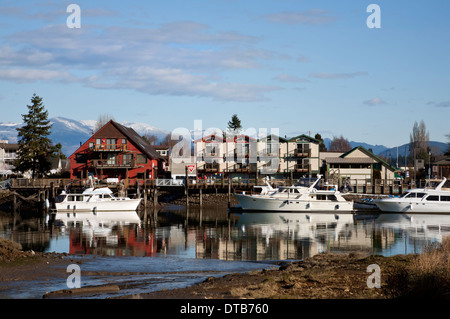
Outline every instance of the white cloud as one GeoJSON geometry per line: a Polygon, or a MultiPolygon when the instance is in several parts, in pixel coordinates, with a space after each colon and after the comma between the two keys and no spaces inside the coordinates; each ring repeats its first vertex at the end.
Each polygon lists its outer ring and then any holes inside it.
{"type": "Polygon", "coordinates": [[[275,23],[279,23],[292,25],[301,24],[314,25],[318,25],[327,24],[335,21],[336,19],[335,17],[331,16],[329,11],[318,9],[312,9],[307,11],[295,12],[284,12],[266,15],[262,17],[262,18],[275,23]]]}
{"type": "Polygon", "coordinates": [[[368,73],[367,72],[363,72],[343,73],[333,73],[324,72],[320,73],[313,73],[309,75],[309,77],[323,79],[344,79],[353,78],[359,76],[368,75],[368,73]]]}
{"type": "Polygon", "coordinates": [[[0,69],[0,80],[8,80],[18,82],[44,81],[49,81],[60,80],[68,82],[76,81],[75,77],[66,71],[51,70],[39,69],[0,69]]]}
{"type": "Polygon", "coordinates": [[[450,107],[450,100],[448,101],[435,102],[431,101],[426,104],[428,105],[433,105],[439,107],[450,107]]]}
{"type": "Polygon", "coordinates": [[[280,74],[273,79],[284,82],[298,82],[296,83],[305,82],[309,82],[309,80],[295,76],[287,74],[280,74]]]}
{"type": "Polygon", "coordinates": [[[187,73],[183,69],[165,68],[137,67],[132,69],[127,68],[119,69],[108,72],[109,77],[104,77],[107,79],[111,77],[117,77],[119,80],[111,82],[102,82],[102,77],[91,78],[87,85],[92,87],[110,89],[131,88],[143,92],[151,94],[176,95],[198,96],[209,97],[217,100],[232,101],[242,101],[246,102],[255,101],[262,101],[267,99],[264,94],[281,88],[274,86],[247,84],[243,84],[224,82],[216,82],[203,75],[195,75],[187,73]]]}
{"type": "Polygon", "coordinates": [[[386,102],[379,97],[376,97],[371,99],[363,101],[364,104],[371,106],[373,106],[387,104],[386,102]]]}
{"type": "Polygon", "coordinates": [[[152,94],[199,96],[228,101],[258,101],[267,100],[266,94],[280,87],[250,83],[239,83],[224,78],[221,72],[262,67],[261,61],[278,57],[270,51],[254,47],[255,37],[248,36],[232,31],[213,31],[208,25],[187,21],[182,21],[162,25],[148,29],[115,26],[106,28],[90,25],[84,25],[79,29],[69,29],[62,25],[48,25],[39,29],[30,30],[11,34],[6,38],[9,43],[0,48],[1,64],[10,69],[0,74],[2,78],[17,81],[48,80],[78,81],[89,87],[108,89],[132,89],[152,94]],[[75,78],[70,74],[84,74],[79,78],[75,78]],[[26,72],[26,66],[30,67],[30,73],[26,72]]]}

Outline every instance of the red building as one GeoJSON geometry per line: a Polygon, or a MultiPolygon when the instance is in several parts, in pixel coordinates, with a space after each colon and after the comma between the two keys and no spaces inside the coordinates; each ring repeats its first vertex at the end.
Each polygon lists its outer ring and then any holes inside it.
{"type": "Polygon", "coordinates": [[[105,178],[134,179],[151,179],[163,174],[163,160],[153,147],[131,128],[122,125],[112,120],[111,120],[94,134],[69,157],[71,166],[71,179],[84,179],[90,174],[101,179],[105,178]]]}

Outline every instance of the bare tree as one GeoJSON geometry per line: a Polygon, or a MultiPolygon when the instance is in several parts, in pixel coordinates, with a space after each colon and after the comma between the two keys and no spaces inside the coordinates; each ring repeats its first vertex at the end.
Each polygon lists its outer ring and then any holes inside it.
{"type": "Polygon", "coordinates": [[[101,128],[107,123],[111,120],[114,120],[114,117],[110,114],[100,114],[95,125],[95,132],[96,132],[101,128]]]}
{"type": "Polygon", "coordinates": [[[142,136],[143,139],[151,145],[157,145],[158,139],[158,137],[156,135],[146,134],[142,136]]]}
{"type": "Polygon", "coordinates": [[[163,142],[163,145],[173,146],[178,143],[178,140],[172,140],[171,138],[171,134],[167,134],[163,142]]]}
{"type": "Polygon", "coordinates": [[[410,157],[412,162],[414,155],[416,159],[424,159],[426,163],[428,160],[428,152],[430,151],[429,144],[429,133],[426,128],[426,126],[423,120],[419,123],[415,122],[414,124],[412,133],[410,135],[410,146],[409,144],[410,152],[410,157]]]}
{"type": "Polygon", "coordinates": [[[333,135],[333,139],[330,145],[329,151],[332,152],[345,152],[343,153],[350,151],[352,148],[348,140],[346,139],[341,135],[340,137],[334,136],[333,135]]]}

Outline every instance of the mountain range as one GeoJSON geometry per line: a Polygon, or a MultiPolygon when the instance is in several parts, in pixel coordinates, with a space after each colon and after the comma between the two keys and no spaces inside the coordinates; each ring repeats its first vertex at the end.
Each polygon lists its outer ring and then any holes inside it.
{"type": "MultiPolygon", "coordinates": [[[[50,137],[54,144],[61,143],[62,145],[62,151],[66,156],[70,156],[74,151],[92,135],[97,121],[93,120],[85,120],[79,121],[62,117],[57,117],[49,119],[52,124],[52,126],[50,137]]],[[[169,132],[147,124],[143,123],[120,122],[120,124],[133,128],[139,135],[152,135],[156,136],[158,142],[162,142],[169,132]]],[[[16,128],[20,127],[23,123],[0,123],[0,140],[6,140],[10,143],[17,143],[17,132],[16,128]]]]}
{"type": "MultiPolygon", "coordinates": [[[[63,153],[69,156],[83,143],[92,135],[97,121],[95,120],[85,120],[79,121],[62,117],[56,117],[49,120],[53,124],[51,132],[50,139],[56,144],[61,142],[63,153]]],[[[133,122],[128,122],[124,121],[119,123],[132,128],[140,135],[152,135],[156,136],[158,142],[162,142],[169,132],[150,125],[145,123],[133,122]]],[[[373,145],[362,142],[349,141],[352,147],[361,146],[367,149],[371,149],[374,154],[393,158],[397,156],[397,147],[389,148],[383,145],[373,145]]],[[[23,123],[0,123],[0,140],[6,140],[10,143],[17,143],[17,132],[16,128],[20,127],[23,123]]],[[[431,151],[433,155],[439,155],[445,152],[449,147],[447,143],[434,141],[430,141],[431,151]]],[[[398,156],[409,155],[409,142],[398,147],[398,156]]],[[[328,138],[324,138],[324,144],[328,149],[332,140],[328,138]]]]}

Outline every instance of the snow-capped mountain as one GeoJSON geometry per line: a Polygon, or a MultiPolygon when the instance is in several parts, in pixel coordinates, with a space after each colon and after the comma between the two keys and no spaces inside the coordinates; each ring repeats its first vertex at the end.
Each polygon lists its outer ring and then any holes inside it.
{"type": "Polygon", "coordinates": [[[23,124],[19,123],[0,123],[0,140],[4,140],[9,142],[10,143],[17,143],[17,131],[16,129],[18,128],[23,124]]]}
{"type": "MultiPolygon", "coordinates": [[[[97,120],[85,120],[79,121],[62,117],[57,117],[49,119],[53,125],[51,131],[50,138],[54,144],[61,143],[63,152],[66,156],[70,156],[75,150],[91,136],[95,127],[97,120]]],[[[121,124],[132,128],[140,135],[156,135],[159,141],[163,141],[166,136],[169,132],[163,130],[145,123],[119,122],[121,124]]],[[[17,143],[17,128],[23,125],[20,123],[0,123],[0,140],[6,140],[10,143],[17,143]]]]}

